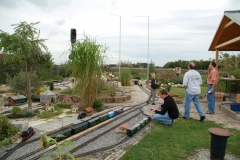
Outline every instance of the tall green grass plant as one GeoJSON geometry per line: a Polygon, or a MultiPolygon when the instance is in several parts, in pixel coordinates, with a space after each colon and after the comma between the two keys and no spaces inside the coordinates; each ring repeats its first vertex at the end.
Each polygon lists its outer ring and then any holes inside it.
{"type": "Polygon", "coordinates": [[[131,70],[127,69],[123,70],[122,70],[120,77],[120,80],[123,86],[129,86],[130,84],[130,80],[132,79],[131,76],[131,70]]]}

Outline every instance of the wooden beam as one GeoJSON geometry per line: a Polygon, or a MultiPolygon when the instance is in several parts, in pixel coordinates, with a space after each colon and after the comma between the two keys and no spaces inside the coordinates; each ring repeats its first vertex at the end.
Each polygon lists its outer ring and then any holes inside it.
{"type": "Polygon", "coordinates": [[[239,36],[235,38],[223,43],[216,46],[215,49],[218,49],[224,46],[226,46],[230,44],[234,43],[238,41],[240,41],[240,36],[239,36]]]}
{"type": "Polygon", "coordinates": [[[218,69],[218,57],[219,53],[217,48],[216,50],[216,58],[215,56],[216,69],[218,69]]]}
{"type": "Polygon", "coordinates": [[[224,29],[224,26],[228,23],[226,22],[230,19],[224,15],[222,20],[214,36],[211,44],[209,50],[210,50],[214,51],[215,50],[214,46],[216,46],[220,37],[221,37],[224,29]]]}
{"type": "Polygon", "coordinates": [[[224,27],[224,29],[228,27],[234,23],[235,22],[231,21],[227,23],[224,27]]]}

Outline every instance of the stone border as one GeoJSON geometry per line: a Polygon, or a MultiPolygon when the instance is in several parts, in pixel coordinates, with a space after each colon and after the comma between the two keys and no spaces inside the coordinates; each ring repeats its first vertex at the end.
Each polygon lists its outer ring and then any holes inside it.
{"type": "Polygon", "coordinates": [[[223,112],[221,113],[223,113],[227,116],[232,118],[232,119],[240,121],[240,114],[238,114],[238,113],[231,110],[230,103],[223,103],[219,106],[219,110],[223,112]]]}

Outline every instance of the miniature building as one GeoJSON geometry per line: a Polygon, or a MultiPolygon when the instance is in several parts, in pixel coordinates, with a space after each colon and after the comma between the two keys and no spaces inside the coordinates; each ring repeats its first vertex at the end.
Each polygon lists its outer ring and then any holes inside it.
{"type": "Polygon", "coordinates": [[[49,99],[50,101],[53,97],[55,103],[56,99],[56,94],[49,90],[47,90],[43,92],[40,96],[40,103],[44,103],[48,101],[49,99]]]}
{"type": "Polygon", "coordinates": [[[50,100],[46,100],[48,101],[45,103],[45,109],[46,111],[53,110],[54,110],[54,106],[52,106],[52,102],[51,104],[50,100]]]}
{"type": "Polygon", "coordinates": [[[23,95],[16,95],[18,96],[14,96],[8,97],[8,103],[10,106],[14,106],[22,103],[26,103],[25,102],[26,97],[23,95]]]}
{"type": "Polygon", "coordinates": [[[128,130],[131,126],[129,124],[125,123],[123,124],[122,124],[114,131],[117,133],[121,133],[126,134],[127,132],[127,128],[128,130]]]}
{"type": "Polygon", "coordinates": [[[78,108],[77,105],[72,105],[71,107],[72,113],[77,113],[78,112],[78,108]]]}
{"type": "Polygon", "coordinates": [[[93,108],[92,107],[88,107],[84,109],[84,112],[88,115],[92,115],[93,113],[93,108]]]}
{"type": "Polygon", "coordinates": [[[73,103],[69,95],[66,95],[63,100],[64,103],[73,103]]]}

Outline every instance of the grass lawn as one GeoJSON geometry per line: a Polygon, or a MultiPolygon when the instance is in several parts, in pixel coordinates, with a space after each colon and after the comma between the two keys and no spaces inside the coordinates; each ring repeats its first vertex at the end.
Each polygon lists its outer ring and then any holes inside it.
{"type": "MultiPolygon", "coordinates": [[[[160,160],[158,159],[165,160],[186,160],[190,155],[194,155],[194,151],[201,148],[210,149],[210,145],[211,137],[208,131],[209,128],[213,128],[218,127],[222,128],[221,126],[210,121],[200,122],[197,120],[191,118],[187,120],[181,119],[177,119],[175,124],[171,128],[158,122],[154,121],[154,124],[150,131],[142,138],[138,144],[128,148],[127,153],[120,160],[160,160]]],[[[240,156],[239,147],[240,149],[240,132],[235,129],[228,129],[233,135],[229,137],[227,141],[227,145],[226,152],[231,153],[236,156],[240,156]]]]}
{"type": "MultiPolygon", "coordinates": [[[[179,94],[179,97],[180,99],[184,99],[185,95],[185,90],[186,92],[185,88],[176,88],[172,87],[170,91],[170,92],[179,94]]],[[[200,96],[204,96],[206,94],[207,90],[207,86],[206,85],[202,85],[201,88],[201,92],[200,96]]]]}

